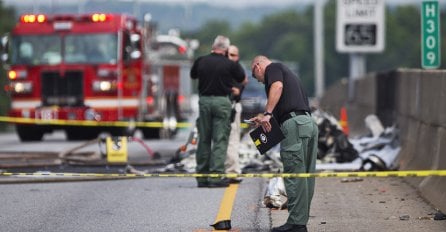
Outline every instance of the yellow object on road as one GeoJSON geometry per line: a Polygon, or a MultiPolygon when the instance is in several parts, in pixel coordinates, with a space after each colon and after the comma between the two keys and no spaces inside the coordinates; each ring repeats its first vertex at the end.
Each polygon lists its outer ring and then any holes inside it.
{"type": "Polygon", "coordinates": [[[107,137],[106,140],[106,146],[107,162],[110,163],[127,163],[128,159],[127,141],[127,137],[107,137]]]}

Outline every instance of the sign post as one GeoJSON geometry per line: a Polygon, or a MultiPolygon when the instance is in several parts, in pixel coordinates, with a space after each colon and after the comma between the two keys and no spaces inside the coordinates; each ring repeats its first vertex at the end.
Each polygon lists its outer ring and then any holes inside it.
{"type": "Polygon", "coordinates": [[[437,1],[422,1],[421,16],[421,25],[422,29],[421,38],[421,49],[422,47],[421,58],[422,68],[427,69],[435,69],[439,67],[441,63],[441,56],[440,47],[441,43],[440,36],[440,22],[439,5],[437,1]]]}

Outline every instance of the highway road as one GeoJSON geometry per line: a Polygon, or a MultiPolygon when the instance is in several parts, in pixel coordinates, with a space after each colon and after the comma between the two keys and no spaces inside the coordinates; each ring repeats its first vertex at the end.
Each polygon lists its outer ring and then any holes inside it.
{"type": "MultiPolygon", "coordinates": [[[[5,232],[22,231],[44,231],[48,232],[57,231],[93,231],[97,232],[124,231],[211,231],[210,224],[213,224],[220,214],[220,205],[225,193],[225,188],[197,188],[194,180],[189,178],[152,178],[144,179],[55,183],[15,184],[0,186],[0,204],[3,212],[0,217],[1,231],[5,232]]],[[[231,217],[232,226],[239,231],[269,231],[270,225],[269,209],[259,206],[265,187],[265,180],[259,179],[250,179],[244,181],[237,191],[231,217]]]]}
{"type": "MultiPolygon", "coordinates": [[[[197,188],[195,180],[191,178],[140,178],[142,179],[72,182],[25,183],[5,184],[0,187],[0,205],[3,212],[9,212],[0,216],[1,232],[18,231],[209,231],[213,228],[209,225],[224,219],[231,219],[232,227],[240,231],[269,231],[271,226],[268,208],[262,207],[261,202],[266,189],[267,180],[259,178],[245,179],[242,185],[233,185],[229,194],[226,190],[230,188],[197,188]],[[222,202],[233,204],[232,209],[221,209],[222,202]]],[[[0,134],[0,152],[16,151],[31,152],[58,152],[78,146],[84,142],[65,141],[63,133],[57,133],[45,137],[43,142],[29,143],[20,143],[13,133],[0,134]]],[[[147,140],[143,142],[151,148],[161,153],[162,159],[168,160],[179,146],[185,142],[188,132],[184,131],[173,140],[147,140]]],[[[129,161],[136,162],[144,162],[151,159],[148,155],[146,150],[138,144],[129,144],[129,161]]],[[[99,152],[98,144],[93,144],[80,149],[85,152],[99,152]]],[[[111,172],[103,167],[90,168],[94,172],[111,172]]],[[[84,167],[81,172],[86,172],[84,167]]],[[[54,171],[54,167],[49,169],[54,171]]]]}
{"type": "MultiPolygon", "coordinates": [[[[146,178],[118,180],[51,182],[0,184],[0,223],[2,232],[29,231],[55,232],[64,231],[212,231],[211,224],[224,218],[231,219],[232,231],[270,231],[271,227],[280,225],[286,221],[287,210],[271,210],[261,205],[268,183],[266,178],[245,178],[240,185],[233,185],[229,188],[197,188],[194,178],[161,178],[151,177],[146,178]]],[[[446,220],[432,220],[437,212],[434,206],[420,197],[417,191],[406,182],[404,178],[348,178],[344,180],[340,178],[317,178],[310,220],[308,226],[309,231],[345,232],[392,231],[402,232],[411,231],[441,232],[446,230],[446,220]]],[[[78,145],[82,142],[66,142],[61,134],[52,135],[40,143],[20,143],[13,133],[0,134],[0,151],[58,151],[78,145]]],[[[184,141],[181,134],[178,139],[145,141],[153,150],[161,149],[164,159],[184,141]]],[[[148,158],[145,150],[133,144],[129,149],[129,160],[143,161],[148,158]]],[[[98,145],[92,145],[84,150],[96,150],[98,145]]]]}

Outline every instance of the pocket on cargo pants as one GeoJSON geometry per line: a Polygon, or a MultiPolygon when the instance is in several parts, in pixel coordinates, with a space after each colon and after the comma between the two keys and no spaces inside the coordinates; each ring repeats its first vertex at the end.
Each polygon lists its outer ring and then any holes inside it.
{"type": "Polygon", "coordinates": [[[304,115],[300,115],[286,121],[282,125],[282,130],[286,138],[281,142],[281,156],[284,167],[284,172],[295,173],[299,172],[299,173],[307,171],[304,164],[305,157],[305,153],[308,153],[307,146],[308,141],[314,134],[314,129],[313,120],[311,117],[304,115]]]}
{"type": "MultiPolygon", "coordinates": [[[[314,134],[314,124],[312,118],[303,114],[302,116],[297,116],[284,122],[282,128],[285,138],[281,143],[281,151],[280,153],[285,173],[305,173],[309,171],[307,158],[308,150],[307,146],[309,141],[314,134]]],[[[309,217],[309,212],[314,186],[314,180],[303,178],[285,178],[284,181],[286,190],[288,197],[288,208],[289,216],[286,223],[295,224],[307,224],[309,217]]]]}

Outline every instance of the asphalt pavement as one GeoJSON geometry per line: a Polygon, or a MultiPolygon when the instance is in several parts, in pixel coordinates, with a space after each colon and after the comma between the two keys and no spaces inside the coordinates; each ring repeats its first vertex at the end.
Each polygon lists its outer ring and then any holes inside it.
{"type": "MultiPolygon", "coordinates": [[[[432,220],[437,211],[435,207],[420,197],[416,189],[409,185],[404,178],[389,177],[345,178],[339,178],[331,177],[329,178],[320,178],[316,179],[315,195],[312,204],[310,214],[310,219],[307,227],[308,231],[329,232],[359,232],[382,231],[403,232],[414,231],[437,232],[446,231],[446,220],[432,220]]],[[[281,225],[286,222],[288,214],[287,210],[271,210],[271,219],[273,227],[281,225]]]]}
{"type": "MultiPolygon", "coordinates": [[[[330,177],[329,178],[316,178],[316,187],[311,210],[308,231],[344,232],[349,231],[356,232],[367,231],[394,231],[398,232],[415,231],[439,232],[446,231],[446,220],[432,220],[437,210],[420,196],[416,189],[409,185],[404,178],[388,177],[344,178],[330,177]]],[[[173,154],[171,149],[184,143],[184,138],[178,138],[173,145],[171,141],[148,141],[149,146],[155,148],[155,144],[168,149],[154,149],[160,152],[163,160],[168,160],[173,154]]],[[[263,223],[271,223],[272,227],[279,226],[286,222],[288,214],[287,210],[273,210],[269,214],[258,218],[263,223]]],[[[129,161],[142,162],[151,159],[142,147],[135,145],[135,150],[130,149],[129,161]]],[[[237,221],[237,205],[232,212],[234,224],[240,229],[243,222],[237,221]]],[[[10,141],[8,136],[1,140],[8,145],[9,150],[14,145],[14,141],[10,141]]],[[[249,185],[250,181],[246,180],[240,185],[249,185]]],[[[240,192],[237,198],[243,198],[244,193],[240,192]]],[[[259,195],[257,201],[261,201],[264,197],[259,195]]],[[[23,144],[16,144],[24,148],[23,144]]]]}

